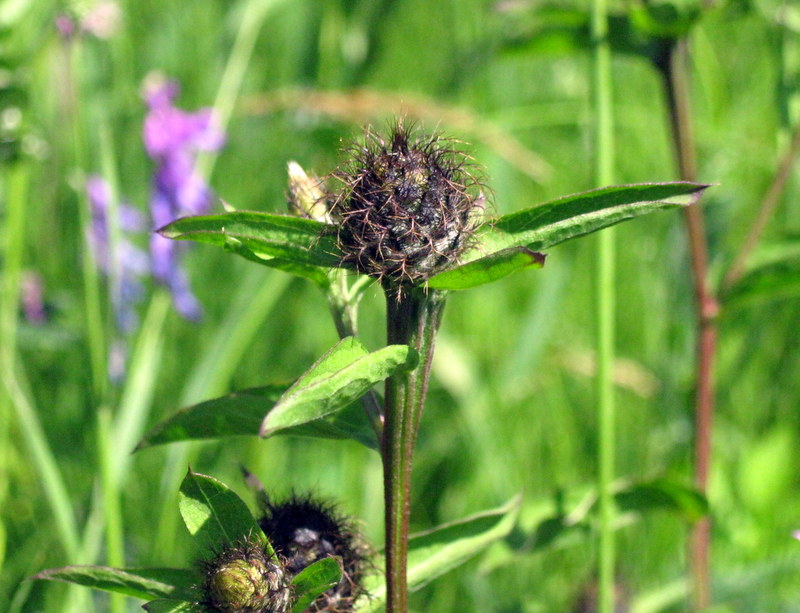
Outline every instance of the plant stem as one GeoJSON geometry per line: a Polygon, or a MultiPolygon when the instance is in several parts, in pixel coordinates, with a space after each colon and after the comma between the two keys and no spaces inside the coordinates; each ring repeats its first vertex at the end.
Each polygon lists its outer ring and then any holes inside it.
{"type": "Polygon", "coordinates": [[[419,363],[414,369],[396,374],[387,379],[385,389],[385,420],[381,451],[384,469],[385,515],[385,549],[386,567],[387,613],[407,613],[407,564],[411,479],[414,447],[426,395],[436,335],[445,303],[445,293],[416,287],[398,289],[385,287],[387,306],[387,344],[408,344],[419,353],[419,363]]]}
{"type": "MultiPolygon", "coordinates": [[[[598,370],[597,374],[598,460],[599,529],[598,578],[598,613],[612,613],[615,608],[615,565],[616,551],[614,529],[616,511],[613,490],[615,466],[615,428],[616,414],[613,375],[615,324],[615,233],[612,227],[598,234],[597,245],[597,292],[596,296],[597,314],[596,318],[598,370]]],[[[611,52],[608,40],[607,0],[594,0],[592,6],[592,31],[594,42],[594,102],[596,118],[596,166],[595,171],[597,186],[613,184],[614,150],[611,66],[611,52]]]]}
{"type": "MultiPolygon", "coordinates": [[[[708,255],[703,212],[694,204],[684,209],[692,266],[698,327],[695,409],[695,484],[702,493],[706,493],[711,451],[711,440],[714,406],[713,381],[712,377],[716,348],[718,303],[708,283],[708,255]]],[[[674,42],[664,73],[669,100],[673,136],[681,180],[696,181],[697,175],[694,140],[692,132],[688,70],[688,40],[684,38],[674,42]]],[[[711,601],[709,559],[710,537],[710,520],[706,518],[695,524],[690,543],[690,559],[694,590],[694,608],[698,610],[709,607],[711,601]]]]}
{"type": "MultiPolygon", "coordinates": [[[[357,322],[358,303],[360,299],[359,289],[349,287],[346,272],[335,268],[330,274],[331,285],[326,294],[330,311],[340,339],[350,336],[356,337],[358,335],[357,322]]],[[[383,434],[383,414],[381,404],[375,391],[371,389],[366,395],[362,396],[361,403],[376,435],[377,440],[382,440],[383,434]]]]}

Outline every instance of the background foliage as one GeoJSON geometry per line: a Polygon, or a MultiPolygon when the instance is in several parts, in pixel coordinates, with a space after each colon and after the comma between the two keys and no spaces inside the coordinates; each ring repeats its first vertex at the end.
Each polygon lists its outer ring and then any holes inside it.
{"type": "MultiPolygon", "coordinates": [[[[193,555],[176,509],[177,490],[188,466],[226,482],[248,499],[238,468],[245,464],[274,493],[313,489],[359,519],[373,543],[382,541],[380,461],[359,444],[285,437],[154,447],[129,455],[145,430],[181,407],[236,389],[292,381],[338,339],[322,295],[309,284],[198,245],[184,261],[206,315],[200,323],[188,323],[171,310],[163,289],[148,286],[137,331],[124,338],[115,329],[103,277],[95,301],[85,237],[84,175],[101,171],[127,200],[146,212],[152,169],[141,142],[143,80],[154,69],[181,82],[180,107],[194,109],[213,104],[227,66],[245,71],[228,127],[228,144],[217,160],[204,159],[217,195],[241,209],[285,211],[286,162],[293,159],[323,175],[337,166],[340,147],[370,121],[380,126],[396,111],[470,143],[475,158],[485,165],[494,211],[505,213],[593,186],[588,41],[559,34],[534,3],[466,0],[120,1],[122,20],[111,37],[85,36],[67,43],[53,25],[59,13],[83,14],[93,3],[7,0],[0,5],[0,127],[2,138],[3,394],[0,398],[0,598],[12,612],[107,609],[105,595],[90,603],[87,590],[24,580],[43,568],[74,563],[185,566],[193,555]],[[103,358],[114,337],[129,347],[126,376],[114,383],[92,371],[93,339],[99,335],[103,358]],[[41,282],[46,318],[31,322],[18,307],[19,289],[41,282]],[[247,27],[257,34],[249,62],[229,58],[247,27]],[[86,318],[93,301],[101,306],[99,319],[86,318]]],[[[441,333],[414,476],[413,528],[422,530],[525,495],[518,528],[509,539],[413,596],[417,611],[571,611],[594,574],[593,539],[580,529],[550,544],[531,535],[539,521],[573,509],[595,480],[592,239],[551,249],[545,267],[451,297],[441,333]]],[[[788,276],[722,311],[716,377],[718,408],[709,499],[714,520],[713,569],[716,601],[731,611],[791,611],[800,598],[800,544],[789,536],[800,524],[799,348],[796,329],[800,305],[784,282],[788,276]]],[[[800,13],[789,2],[740,0],[708,9],[692,33],[694,105],[700,181],[718,183],[704,198],[714,275],[721,276],[736,254],[789,142],[796,115],[800,54],[800,13]]],[[[694,348],[693,300],[682,219],[672,212],[620,225],[618,236],[618,473],[626,480],[670,479],[690,485],[694,348]]],[[[629,53],[613,56],[619,183],[676,179],[661,84],[650,63],[629,53]]],[[[619,578],[636,611],[670,611],[685,608],[685,518],[660,511],[626,519],[620,530],[619,578]]],[[[796,172],[751,264],[788,245],[800,230],[796,172]]],[[[381,296],[373,287],[361,310],[361,334],[370,350],[383,345],[381,296]]],[[[623,15],[633,5],[619,2],[612,7],[623,15]]]]}

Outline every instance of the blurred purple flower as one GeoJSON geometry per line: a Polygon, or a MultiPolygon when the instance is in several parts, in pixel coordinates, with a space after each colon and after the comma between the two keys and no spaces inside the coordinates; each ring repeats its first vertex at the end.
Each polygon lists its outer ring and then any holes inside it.
{"type": "Polygon", "coordinates": [[[143,294],[142,278],[149,273],[149,259],[145,251],[134,246],[123,234],[128,233],[145,231],[145,221],[141,213],[129,205],[122,202],[117,208],[120,236],[120,240],[112,246],[109,236],[109,225],[108,212],[111,196],[111,189],[105,180],[99,176],[93,175],[86,180],[86,188],[91,210],[91,226],[87,234],[87,239],[97,264],[101,271],[108,276],[115,270],[119,276],[117,287],[113,289],[112,299],[118,327],[124,333],[131,333],[138,323],[134,307],[143,294]]]}
{"type": "MultiPolygon", "coordinates": [[[[173,106],[179,87],[172,81],[159,81],[146,88],[146,100],[149,110],[143,129],[143,139],[147,153],[157,164],[150,204],[151,213],[155,228],[159,228],[182,216],[202,214],[209,211],[212,199],[212,192],[196,169],[197,154],[202,151],[217,151],[224,145],[226,135],[216,126],[211,108],[205,108],[193,113],[186,112],[173,106]]],[[[154,276],[171,290],[176,308],[185,318],[198,319],[201,315],[201,308],[191,291],[185,273],[179,268],[178,257],[181,246],[154,233],[150,244],[154,276]]]]}
{"type": "Polygon", "coordinates": [[[799,530],[792,532],[792,535],[795,539],[800,540],[800,530],[799,530]]]}
{"type": "Polygon", "coordinates": [[[25,272],[22,277],[21,282],[21,297],[22,311],[26,320],[33,325],[42,325],[46,323],[48,318],[47,309],[44,299],[44,283],[42,278],[39,274],[32,272],[25,272]]]}
{"type": "Polygon", "coordinates": [[[110,39],[119,29],[122,16],[122,11],[118,3],[113,0],[100,0],[79,16],[75,16],[65,13],[58,15],[55,19],[55,25],[58,32],[64,39],[68,40],[80,34],[87,34],[100,39],[110,39]]]}

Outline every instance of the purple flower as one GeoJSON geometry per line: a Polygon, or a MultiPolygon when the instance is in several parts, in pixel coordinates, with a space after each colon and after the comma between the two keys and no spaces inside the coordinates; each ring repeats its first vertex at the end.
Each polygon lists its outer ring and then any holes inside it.
{"type": "Polygon", "coordinates": [[[26,320],[33,325],[42,325],[46,323],[48,318],[47,307],[44,300],[44,282],[39,274],[32,272],[23,273],[21,281],[21,299],[22,311],[26,320]]]}
{"type": "MultiPolygon", "coordinates": [[[[186,112],[173,106],[178,90],[177,83],[170,81],[161,81],[147,86],[146,99],[149,110],[143,129],[143,139],[147,153],[156,163],[150,206],[155,228],[159,228],[183,216],[208,213],[212,199],[212,192],[196,168],[196,157],[200,151],[218,151],[224,144],[226,135],[216,126],[210,107],[193,113],[186,112]]],[[[158,235],[153,235],[150,246],[154,277],[168,287],[172,293],[175,306],[184,317],[198,320],[202,309],[191,291],[186,275],[179,267],[178,258],[180,245],[158,235]]]]}
{"type": "Polygon", "coordinates": [[[80,17],[64,13],[59,15],[55,19],[55,27],[64,40],[69,40],[78,35],[87,34],[100,39],[109,39],[119,30],[122,14],[119,4],[113,0],[99,0],[95,5],[83,12],[80,17]]]}
{"type": "Polygon", "coordinates": [[[93,175],[86,180],[86,188],[91,209],[91,226],[87,234],[87,239],[96,262],[101,271],[109,277],[114,270],[119,276],[116,287],[112,288],[112,299],[118,327],[124,333],[133,332],[138,322],[134,307],[144,293],[141,279],[149,273],[149,259],[146,252],[136,247],[125,237],[125,233],[142,232],[145,228],[144,219],[140,212],[127,204],[121,203],[117,209],[120,238],[112,247],[109,235],[109,225],[108,212],[111,196],[110,187],[103,178],[93,175]]]}
{"type": "Polygon", "coordinates": [[[792,532],[792,535],[795,539],[800,540],[800,530],[799,530],[792,532]]]}

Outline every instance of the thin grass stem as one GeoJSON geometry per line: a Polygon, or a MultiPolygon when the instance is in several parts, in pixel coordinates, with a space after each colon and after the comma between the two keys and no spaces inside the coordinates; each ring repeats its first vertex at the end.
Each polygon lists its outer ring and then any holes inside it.
{"type": "MultiPolygon", "coordinates": [[[[214,104],[214,109],[216,120],[221,130],[225,131],[232,115],[249,64],[262,26],[266,17],[271,9],[279,4],[283,0],[250,0],[245,7],[231,52],[228,58],[217,92],[214,104]]],[[[218,157],[217,153],[210,153],[201,156],[198,160],[197,165],[198,172],[207,179],[211,176],[218,157]]]]}
{"type": "MultiPolygon", "coordinates": [[[[67,486],[41,423],[24,375],[17,362],[16,345],[17,322],[27,207],[30,169],[26,164],[21,163],[10,167],[7,177],[5,240],[2,294],[0,298],[0,323],[3,341],[0,345],[0,379],[5,392],[2,396],[0,407],[4,437],[11,418],[9,409],[13,412],[53,517],[54,537],[70,560],[81,561],[79,532],[67,486]]],[[[93,607],[84,590],[73,587],[68,590],[68,610],[92,611],[93,607]]],[[[4,461],[0,461],[0,477],[7,467],[4,461]]],[[[4,445],[3,451],[11,448],[4,445]]]]}
{"type": "MultiPolygon", "coordinates": [[[[114,455],[119,455],[120,450],[114,448],[113,441],[114,435],[112,410],[106,405],[97,408],[97,443],[101,474],[103,515],[105,522],[106,552],[106,565],[122,569],[125,565],[124,531],[120,496],[120,481],[114,477],[113,461],[114,455]]],[[[123,613],[125,609],[125,597],[121,594],[111,594],[109,604],[109,610],[113,613],[123,613]]]]}
{"type": "MultiPolygon", "coordinates": [[[[611,228],[599,233],[597,240],[596,300],[597,360],[598,366],[597,377],[598,462],[599,524],[598,580],[598,613],[613,613],[615,606],[615,570],[616,548],[614,526],[616,512],[613,491],[615,468],[615,435],[616,409],[613,376],[615,333],[615,230],[611,228]]],[[[594,41],[594,59],[593,66],[596,154],[595,176],[598,185],[608,185],[614,182],[614,153],[611,53],[608,37],[608,12],[606,0],[592,0],[592,33],[594,41]]]]}

